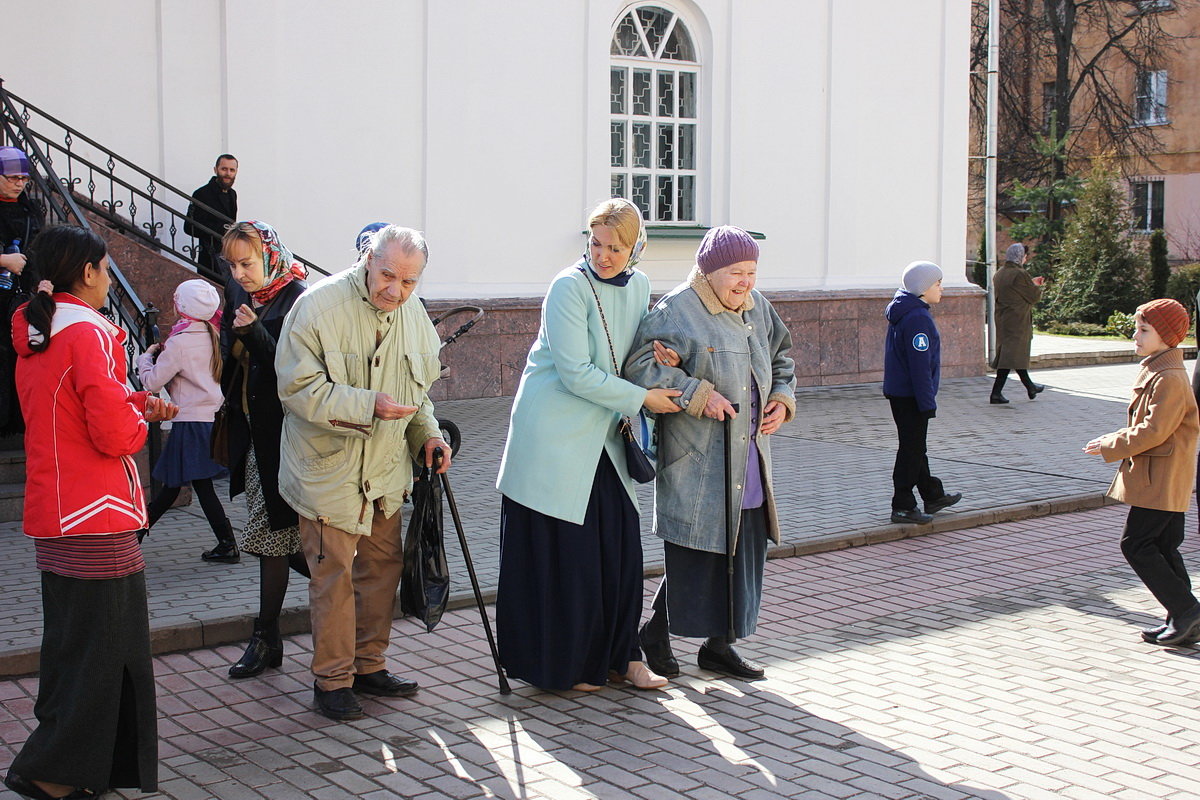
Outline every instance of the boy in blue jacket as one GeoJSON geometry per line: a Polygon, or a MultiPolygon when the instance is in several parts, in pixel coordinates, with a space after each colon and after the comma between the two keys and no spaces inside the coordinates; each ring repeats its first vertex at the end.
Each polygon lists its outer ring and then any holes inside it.
{"type": "Polygon", "coordinates": [[[933,518],[933,514],[958,502],[962,493],[946,494],[941,481],[930,473],[926,442],[928,421],[936,415],[936,398],[940,374],[940,338],[929,309],[941,300],[943,273],[937,265],[927,261],[914,261],[903,271],[902,286],[884,311],[890,325],[886,336],[883,393],[888,398],[898,433],[899,444],[893,471],[894,490],[891,517],[893,523],[929,523],[933,518]],[[923,513],[917,506],[914,488],[921,494],[925,508],[923,513]]]}

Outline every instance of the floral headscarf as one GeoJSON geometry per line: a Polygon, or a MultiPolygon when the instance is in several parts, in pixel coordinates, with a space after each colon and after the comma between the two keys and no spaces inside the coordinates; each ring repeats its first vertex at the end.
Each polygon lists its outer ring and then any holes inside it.
{"type": "MultiPolygon", "coordinates": [[[[629,261],[624,271],[613,278],[605,279],[600,278],[591,260],[590,245],[586,244],[583,258],[589,270],[600,280],[623,286],[627,284],[633,273],[633,269],[639,261],[647,243],[647,234],[644,219],[639,207],[630,201],[622,199],[620,200],[635,211],[638,221],[638,234],[631,251],[629,261]]],[[[590,231],[587,235],[590,237],[590,231]]]]}
{"type": "Polygon", "coordinates": [[[261,304],[266,304],[278,294],[288,283],[297,278],[302,280],[307,278],[307,269],[294,258],[290,251],[282,245],[274,228],[268,224],[257,220],[248,220],[247,223],[253,226],[261,239],[265,281],[262,288],[250,293],[254,300],[261,304]]]}

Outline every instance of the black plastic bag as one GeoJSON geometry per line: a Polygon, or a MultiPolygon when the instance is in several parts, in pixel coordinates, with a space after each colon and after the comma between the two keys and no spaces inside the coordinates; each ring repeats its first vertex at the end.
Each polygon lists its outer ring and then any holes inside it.
{"type": "Polygon", "coordinates": [[[420,467],[412,493],[412,512],[405,538],[403,554],[404,564],[400,587],[401,610],[406,615],[418,618],[425,624],[427,632],[431,632],[439,622],[446,608],[449,595],[449,574],[443,536],[443,491],[441,483],[429,468],[420,467]]]}

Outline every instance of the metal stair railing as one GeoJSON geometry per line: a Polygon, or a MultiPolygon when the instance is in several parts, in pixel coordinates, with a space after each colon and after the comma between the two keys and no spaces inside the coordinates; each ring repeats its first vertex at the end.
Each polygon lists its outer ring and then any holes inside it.
{"type": "MultiPolygon", "coordinates": [[[[235,222],[222,212],[192,198],[190,194],[156,176],[25,100],[6,91],[0,80],[0,116],[4,119],[6,131],[10,125],[21,133],[15,145],[39,149],[47,174],[57,165],[56,180],[77,203],[116,229],[154,250],[172,257],[205,277],[223,284],[228,276],[224,272],[216,273],[206,264],[200,263],[198,239],[188,229],[219,240],[225,231],[210,227],[188,216],[189,207],[195,207],[227,224],[235,222]]],[[[312,273],[328,275],[327,271],[293,252],[294,257],[312,273]]]]}

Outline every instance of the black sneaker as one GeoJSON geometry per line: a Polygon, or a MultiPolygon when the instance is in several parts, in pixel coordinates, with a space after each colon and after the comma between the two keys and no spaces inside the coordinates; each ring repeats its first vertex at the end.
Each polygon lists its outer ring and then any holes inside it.
{"type": "Polygon", "coordinates": [[[959,502],[962,498],[962,493],[955,493],[951,494],[945,494],[940,498],[925,503],[925,514],[932,515],[959,502]]]}
{"type": "Polygon", "coordinates": [[[348,687],[327,691],[314,684],[314,702],[318,711],[329,719],[344,721],[362,719],[365,715],[359,702],[352,689],[348,687]]]}
{"type": "Polygon", "coordinates": [[[891,513],[891,522],[898,524],[908,523],[915,524],[927,524],[933,520],[933,515],[925,513],[915,508],[914,509],[902,510],[893,509],[891,513]]]}

